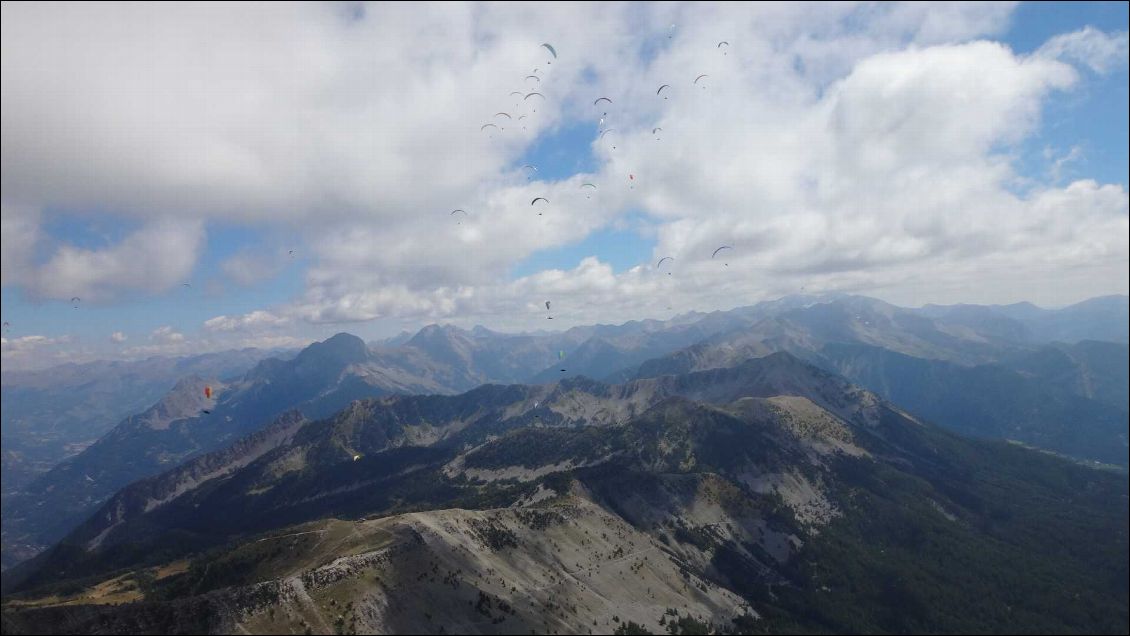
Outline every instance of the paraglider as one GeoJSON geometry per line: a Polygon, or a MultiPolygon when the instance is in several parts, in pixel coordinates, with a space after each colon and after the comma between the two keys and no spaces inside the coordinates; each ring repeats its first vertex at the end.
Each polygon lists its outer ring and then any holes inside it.
{"type": "Polygon", "coordinates": [[[596,190],[597,186],[594,184],[585,182],[580,187],[583,191],[585,188],[589,188],[589,193],[586,194],[586,198],[591,199],[591,191],[596,190]]]}
{"type": "Polygon", "coordinates": [[[726,50],[722,47],[724,46],[728,48],[729,46],[729,42],[725,41],[720,41],[717,46],[718,49],[722,50],[723,54],[726,55],[726,50]]]}
{"type": "MultiPolygon", "coordinates": [[[[550,306],[551,308],[551,302],[547,300],[545,303],[547,313],[551,311],[550,306]]],[[[547,315],[547,319],[553,319],[552,315],[547,315]]]]}
{"type": "MultiPolygon", "coordinates": [[[[660,86],[656,92],[657,96],[661,94],[664,89],[670,87],[670,85],[666,84],[660,86]]],[[[664,99],[667,99],[667,96],[664,96],[664,99]]]]}
{"type": "MultiPolygon", "coordinates": [[[[594,100],[593,105],[596,106],[602,101],[612,104],[612,100],[607,97],[601,97],[594,100]]],[[[602,113],[598,127],[603,127],[605,117],[607,116],[607,110],[602,113]]]]}
{"type": "MultiPolygon", "coordinates": [[[[723,250],[728,250],[726,249],[733,250],[732,246],[724,245],[717,248],[712,254],[711,258],[713,259],[717,254],[723,250]]],[[[725,266],[728,266],[728,263],[724,263],[725,266]]]]}
{"type": "MultiPolygon", "coordinates": [[[[463,217],[465,218],[468,216],[465,210],[461,209],[456,209],[451,212],[449,216],[453,216],[457,214],[458,213],[462,213],[463,217]]],[[[456,221],[458,222],[456,223],[461,225],[461,221],[456,221]]]]}
{"type": "MultiPolygon", "coordinates": [[[[667,261],[674,261],[673,257],[665,256],[658,261],[656,265],[657,270],[661,268],[662,264],[667,261]]],[[[671,271],[667,271],[667,275],[671,275],[671,271]]]]}
{"type": "MultiPolygon", "coordinates": [[[[557,54],[555,48],[551,44],[547,43],[543,43],[541,46],[545,48],[552,54],[554,59],[557,59],[557,54]]],[[[547,64],[551,64],[550,60],[547,64]]]]}
{"type": "MultiPolygon", "coordinates": [[[[659,132],[663,130],[661,127],[656,127],[652,129],[652,135],[658,135],[658,131],[659,132]]],[[[657,141],[660,137],[656,136],[657,141]]]]}
{"type": "MultiPolygon", "coordinates": [[[[525,95],[524,101],[534,96],[538,96],[544,100],[545,96],[539,92],[532,92],[525,95]]],[[[536,107],[532,112],[537,112],[536,107]]]]}
{"type": "Polygon", "coordinates": [[[540,85],[540,77],[539,77],[535,75],[527,75],[525,79],[527,80],[532,79],[536,80],[540,85]]]}
{"type": "Polygon", "coordinates": [[[538,171],[537,167],[530,164],[525,164],[520,168],[523,170],[528,170],[527,175],[527,180],[533,180],[534,174],[538,171]]]}
{"type": "MultiPolygon", "coordinates": [[[[616,129],[607,129],[603,131],[602,131],[598,137],[598,140],[603,140],[606,135],[612,132],[616,129]]],[[[610,147],[614,150],[616,149],[616,148],[615,144],[610,147]]]]}
{"type": "Polygon", "coordinates": [[[79,303],[81,302],[81,298],[77,297],[71,297],[70,301],[74,309],[78,309],[79,303]]]}
{"type": "Polygon", "coordinates": [[[482,125],[479,131],[483,131],[490,127],[492,127],[496,130],[501,130],[498,126],[493,123],[487,123],[483,125],[482,125]]]}
{"type": "Polygon", "coordinates": [[[186,287],[191,288],[191,285],[188,283],[182,283],[182,286],[186,287]]]}
{"type": "Polygon", "coordinates": [[[494,115],[494,117],[505,116],[508,120],[512,120],[512,116],[507,113],[503,112],[499,112],[494,115]]]}
{"type": "Polygon", "coordinates": [[[211,399],[212,395],[212,390],[210,386],[205,386],[203,392],[206,399],[211,399]]]}
{"type": "MultiPolygon", "coordinates": [[[[705,74],[704,74],[697,76],[693,83],[694,85],[698,85],[699,81],[704,78],[709,77],[709,75],[705,74]]],[[[706,88],[705,84],[703,84],[703,88],[705,89],[706,88]]]]}
{"type": "MultiPolygon", "coordinates": [[[[549,204],[549,200],[543,197],[536,197],[538,198],[534,198],[531,202],[531,206],[534,206],[539,200],[543,201],[547,204],[549,204]]],[[[543,214],[539,210],[538,215],[540,216],[543,214]]]]}

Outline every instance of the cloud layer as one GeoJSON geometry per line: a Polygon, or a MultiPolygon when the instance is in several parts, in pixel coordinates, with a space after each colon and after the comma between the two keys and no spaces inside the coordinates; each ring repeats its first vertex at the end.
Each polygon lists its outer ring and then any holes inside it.
{"type": "MultiPolygon", "coordinates": [[[[1038,130],[1045,102],[1086,82],[1081,69],[1103,74],[1126,64],[1126,36],[1089,29],[1057,36],[1032,55],[1018,55],[993,39],[1009,25],[1010,3],[781,5],[602,5],[172,5],[11,5],[3,7],[3,282],[42,298],[80,297],[106,303],[127,292],[158,293],[186,279],[197,266],[212,226],[227,224],[295,232],[306,264],[304,289],[291,300],[240,315],[219,315],[203,324],[205,334],[281,338],[299,325],[396,318],[477,322],[512,328],[541,327],[543,300],[553,298],[565,325],[738,305],[794,291],[846,290],[876,294],[901,303],[1034,301],[1053,304],[1127,290],[1127,193],[1122,187],[1087,180],[1039,182],[1017,172],[1017,149],[1038,130]],[[512,279],[513,266],[541,250],[559,248],[624,222],[629,214],[643,219],[657,241],[651,262],[616,273],[604,254],[585,255],[574,267],[512,279]],[[518,167],[532,143],[579,121],[589,128],[597,170],[552,181],[529,180],[518,167]],[[51,240],[41,226],[54,209],[108,211],[139,226],[117,244],[95,251],[51,240]],[[654,261],[667,254],[675,258],[671,276],[655,272],[654,261]],[[724,265],[709,256],[721,244],[735,246],[724,265]],[[529,201],[541,195],[550,200],[539,217],[529,201]],[[593,108],[597,96],[609,96],[614,104],[593,108]],[[511,96],[537,89],[546,99],[511,96]],[[448,213],[457,207],[468,211],[457,223],[448,213]],[[557,60],[538,45],[553,41],[557,60]],[[479,131],[489,121],[506,129],[479,131]]],[[[240,252],[221,264],[227,278],[252,287],[280,270],[277,254],[240,252]]]]}

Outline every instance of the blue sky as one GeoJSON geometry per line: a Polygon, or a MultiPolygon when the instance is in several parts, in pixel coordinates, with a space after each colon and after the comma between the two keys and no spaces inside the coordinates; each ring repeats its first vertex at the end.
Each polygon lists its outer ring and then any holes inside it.
{"type": "MultiPolygon", "coordinates": [[[[76,150],[77,161],[86,161],[90,174],[115,170],[114,162],[122,158],[126,194],[113,194],[115,173],[104,184],[92,176],[87,184],[80,175],[57,182],[59,188],[22,175],[40,170],[34,162],[46,163],[48,159],[27,160],[27,171],[17,151],[5,145],[5,188],[18,194],[5,202],[5,247],[29,272],[7,273],[1,293],[4,319],[14,326],[6,337],[14,338],[33,334],[56,338],[68,336],[92,351],[107,354],[109,333],[123,332],[131,345],[154,344],[154,330],[165,325],[192,338],[210,318],[245,316],[268,311],[273,325],[288,325],[284,335],[302,340],[345,328],[367,337],[381,337],[405,327],[416,327],[431,321],[460,318],[497,327],[521,327],[524,322],[508,323],[523,294],[545,295],[528,287],[558,280],[545,272],[559,269],[578,283],[559,282],[564,304],[568,294],[585,285],[607,290],[621,285],[644,293],[653,282],[647,277],[657,251],[680,254],[680,263],[694,266],[680,250],[703,249],[695,246],[734,240],[741,244],[743,233],[754,236],[763,229],[750,229],[748,222],[737,216],[730,227],[709,220],[689,226],[697,212],[726,204],[726,193],[703,188],[696,199],[682,199],[678,185],[665,183],[666,192],[638,190],[630,193],[616,184],[622,173],[652,158],[657,150],[647,150],[620,164],[630,152],[632,128],[651,125],[623,119],[614,126],[626,128],[625,149],[609,155],[593,144],[599,125],[583,106],[592,94],[616,94],[618,109],[632,90],[648,100],[649,87],[625,88],[639,77],[666,77],[685,60],[694,46],[703,49],[689,68],[710,70],[718,78],[724,77],[727,63],[742,54],[743,36],[748,43],[755,36],[742,34],[738,21],[722,19],[722,28],[706,26],[710,11],[699,23],[665,4],[608,7],[604,35],[598,36],[590,26],[566,24],[570,19],[558,16],[553,38],[564,55],[553,68],[544,65],[544,53],[534,46],[521,63],[509,63],[515,49],[494,48],[476,53],[484,67],[511,68],[516,78],[536,63],[549,96],[566,95],[564,105],[546,104],[541,113],[528,113],[529,131],[513,130],[469,170],[479,176],[460,186],[438,183],[414,192],[347,205],[374,209],[351,220],[303,212],[301,200],[313,200],[307,210],[319,209],[326,200],[349,202],[358,197],[393,189],[412,178],[391,176],[383,185],[367,184],[375,174],[379,180],[398,172],[387,164],[361,176],[334,169],[332,161],[359,150],[349,147],[349,123],[356,120],[350,101],[363,99],[353,95],[354,78],[343,84],[344,89],[315,97],[317,104],[344,102],[342,129],[317,132],[321,122],[302,111],[313,107],[303,104],[277,123],[261,122],[228,138],[233,125],[219,123],[210,137],[203,132],[167,142],[206,153],[225,169],[203,169],[202,176],[163,167],[160,140],[131,167],[134,157],[121,155],[121,149],[110,160],[89,158],[76,150]],[[457,191],[459,203],[471,196],[490,198],[496,175],[509,172],[528,162],[539,169],[530,183],[506,187],[554,189],[578,175],[600,182],[601,194],[583,208],[576,202],[557,205],[558,214],[576,215],[575,222],[562,231],[508,234],[506,229],[493,228],[492,241],[475,248],[507,253],[465,272],[457,262],[449,268],[449,280],[414,280],[412,270],[388,259],[395,246],[372,247],[373,254],[356,255],[357,248],[337,250],[322,233],[334,227],[350,236],[378,236],[385,228],[392,237],[408,218],[421,215],[418,205],[446,209],[461,206],[441,197],[457,191]],[[188,235],[203,227],[199,243],[185,242],[191,255],[186,264],[163,266],[161,256],[135,259],[117,246],[129,243],[130,237],[151,227],[154,214],[183,220],[188,235]],[[71,308],[67,291],[43,283],[44,272],[66,271],[83,281],[83,268],[111,267],[103,251],[115,258],[116,277],[91,275],[85,284],[93,297],[85,298],[77,310],[71,308]],[[734,41],[733,56],[724,61],[711,46],[719,31],[734,41]],[[35,228],[27,234],[30,251],[23,255],[15,226],[18,210],[20,222],[35,228]],[[77,269],[58,258],[61,246],[84,252],[77,269]],[[610,281],[599,278],[608,274],[578,267],[589,256],[610,267],[610,281]],[[307,129],[317,134],[311,146],[291,146],[307,129]],[[128,180],[154,166],[155,182],[128,180]],[[274,190],[257,187],[275,177],[274,190]],[[247,147],[263,154],[257,158],[244,152],[247,147]],[[581,59],[570,72],[570,56],[581,59]],[[669,33],[668,24],[678,19],[678,27],[669,33]],[[696,38],[711,43],[710,47],[696,45],[696,38]],[[179,194],[161,194],[171,185],[179,194]],[[310,173],[323,175],[312,181],[305,179],[310,173]],[[388,211],[404,207],[399,217],[388,211]],[[561,87],[561,76],[573,84],[561,87]],[[233,174],[242,175],[243,183],[234,180],[233,174]],[[346,262],[344,254],[359,260],[346,262]],[[312,161],[313,169],[300,165],[312,161]]],[[[1128,183],[1128,68],[1124,61],[1101,73],[1076,63],[1077,81],[1071,87],[1042,90],[1024,99],[1039,99],[1040,125],[1016,143],[995,143],[995,151],[1009,155],[1020,182],[1008,183],[1005,190],[1022,195],[1066,186],[1083,178],[1121,186],[1123,200],[1128,183]]],[[[1023,3],[1011,10],[1004,27],[990,14],[978,25],[972,17],[967,33],[954,41],[968,42],[987,32],[986,38],[1003,42],[1018,56],[1035,56],[1051,38],[1092,26],[1105,34],[1122,34],[1129,28],[1127,3],[1023,3]]],[[[837,286],[882,295],[887,289],[896,301],[908,295],[897,296],[898,271],[878,267],[864,283],[864,273],[829,273],[826,280],[808,285],[831,290],[837,286]]],[[[57,22],[60,32],[65,32],[72,17],[78,30],[91,16],[67,16],[40,8],[21,16],[5,5],[6,40],[57,22]]],[[[243,106],[257,93],[224,89],[207,93],[203,108],[240,117],[271,112],[243,106]]],[[[822,23],[813,23],[811,36],[805,35],[804,16],[787,16],[772,37],[783,38],[782,33],[800,33],[796,47],[822,41],[833,42],[843,33],[822,23]]],[[[785,175],[763,183],[750,199],[752,208],[767,209],[783,204],[775,187],[788,183],[785,175]]],[[[175,86],[190,86],[192,81],[229,81],[225,78],[193,78],[189,67],[142,69],[137,74],[153,73],[156,80],[136,79],[144,89],[144,81],[162,81],[161,74],[187,73],[175,86]]],[[[172,33],[191,33],[194,25],[207,33],[214,15],[189,15],[178,24],[170,15],[172,33]]],[[[135,80],[129,72],[116,73],[104,65],[95,68],[118,95],[135,80]]],[[[321,9],[305,6],[278,10],[279,22],[287,25],[321,9]]],[[[673,152],[678,161],[692,161],[696,151],[691,146],[679,147],[676,130],[662,152],[673,152]]],[[[347,22],[383,29],[376,8],[348,18],[347,22]]],[[[414,124],[386,122],[374,132],[371,144],[382,144],[384,137],[414,124]]],[[[38,79],[7,78],[12,72],[6,67],[6,95],[29,94],[22,81],[35,83],[38,79]]],[[[1011,286],[1003,277],[995,287],[988,285],[977,299],[1011,300],[1000,295],[1011,286]]],[[[908,238],[904,243],[890,246],[891,254],[930,253],[919,246],[920,240],[908,238]]],[[[821,58],[819,49],[803,63],[807,72],[820,66],[833,69],[838,60],[821,58]]],[[[264,95],[278,89],[275,100],[300,99],[303,94],[286,85],[281,89],[265,83],[264,95]]],[[[429,148],[418,134],[391,146],[400,150],[429,148]]],[[[776,293],[771,283],[731,303],[739,304],[776,293]]],[[[876,27],[848,14],[844,24],[866,35],[876,27]]],[[[619,317],[641,317],[632,312],[651,311],[643,300],[614,314],[619,317]]],[[[423,151],[422,161],[447,161],[443,148],[423,151]]],[[[248,66],[277,82],[279,78],[260,60],[248,66]]],[[[465,80],[455,75],[453,81],[470,81],[475,90],[487,95],[481,75],[465,80]]],[[[960,280],[937,286],[939,294],[959,292],[960,280]]],[[[89,56],[87,51],[78,51],[72,60],[64,54],[59,69],[89,56]]],[[[711,86],[712,94],[725,98],[727,83],[721,79],[711,86]]],[[[459,16],[429,17],[412,14],[410,20],[456,21],[459,16]]],[[[70,139],[89,137],[96,140],[99,129],[85,131],[79,127],[70,139]]],[[[142,124],[151,116],[160,123],[159,108],[140,111],[142,124]]],[[[788,83],[766,83],[766,89],[786,95],[788,83]]],[[[234,335],[227,342],[236,343],[244,325],[212,336],[234,335]]],[[[243,54],[242,34],[234,33],[232,50],[243,54]]],[[[701,281],[689,287],[686,303],[694,302],[701,281]]],[[[320,75],[312,75],[312,90],[326,90],[320,75]]],[[[710,126],[711,114],[692,119],[695,126],[710,126]]],[[[810,253],[802,250],[783,257],[794,263],[810,253]]],[[[144,135],[144,125],[133,130],[132,121],[126,139],[144,135]]],[[[504,43],[515,34],[497,33],[490,42],[504,43]]],[[[305,81],[302,67],[291,70],[294,82],[305,81]]],[[[45,144],[42,157],[65,151],[45,144]]],[[[22,116],[31,118],[54,107],[39,107],[22,116]]],[[[726,302],[720,294],[700,301],[715,304],[726,302]]],[[[799,288],[795,281],[780,281],[779,289],[799,288]]],[[[834,245],[839,237],[833,236],[812,245],[834,245]]],[[[874,247],[884,241],[874,236],[862,244],[874,247]]],[[[838,79],[851,72],[849,65],[831,76],[838,79]]],[[[1120,195],[1100,192],[1096,197],[1113,197],[1117,208],[1120,195]]],[[[197,125],[191,120],[176,124],[188,130],[197,125]]],[[[890,256],[856,259],[862,262],[881,261],[890,256]]],[[[107,48],[132,45],[129,41],[106,44],[107,48]]],[[[765,74],[794,72],[768,67],[765,74]]],[[[473,108],[454,100],[454,110],[473,108]]],[[[720,289],[729,289],[735,282],[722,280],[720,289]]],[[[543,227],[557,227],[554,220],[542,220],[543,227]]],[[[773,172],[772,159],[759,170],[773,172]]],[[[403,37],[410,41],[412,28],[404,28],[403,37]]],[[[413,72],[404,76],[413,82],[421,74],[413,72]]],[[[1107,286],[1117,293],[1122,280],[1107,286]]],[[[163,46],[162,42],[141,43],[137,46],[163,46]]],[[[690,305],[675,310],[713,308],[690,305]]],[[[811,204],[797,204],[806,215],[811,204]]],[[[903,39],[913,38],[913,24],[903,39]]],[[[1050,298],[1070,298],[1065,291],[1050,298]]],[[[155,40],[162,33],[160,27],[153,29],[155,40]]],[[[9,124],[5,118],[5,136],[10,137],[9,124]]],[[[940,295],[934,301],[957,300],[940,295]]],[[[43,61],[42,67],[51,70],[51,61],[43,61]]],[[[759,263],[756,271],[765,271],[767,266],[759,263]]],[[[201,110],[187,110],[192,118],[201,110]]],[[[17,110],[5,101],[5,110],[17,110]]],[[[209,123],[201,118],[202,131],[209,123]]],[[[467,143],[481,144],[481,137],[467,143]]],[[[673,102],[665,107],[682,108],[673,102]]],[[[911,280],[922,274],[907,274],[911,280]]],[[[783,170],[790,162],[780,161],[783,170]]],[[[741,181],[740,171],[732,176],[741,181]]],[[[431,124],[418,128],[425,132],[431,124]]]]}

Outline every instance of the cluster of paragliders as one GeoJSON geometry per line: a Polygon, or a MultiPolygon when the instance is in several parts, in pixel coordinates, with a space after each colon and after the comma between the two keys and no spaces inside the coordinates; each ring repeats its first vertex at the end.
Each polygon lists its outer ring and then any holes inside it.
{"type": "MultiPolygon", "coordinates": [[[[536,112],[536,105],[547,98],[539,90],[542,80],[536,67],[525,79],[527,91],[511,91],[510,96],[516,98],[515,107],[529,102],[532,112],[536,112]]],[[[607,108],[614,103],[609,96],[599,96],[591,104],[600,112],[597,125],[598,141],[604,142],[609,135],[615,133],[615,129],[605,126],[610,117],[607,108]]],[[[510,113],[502,111],[495,113],[493,120],[482,124],[479,132],[489,132],[493,138],[494,133],[504,131],[506,126],[522,122],[528,115],[520,114],[516,119],[510,113]]],[[[543,196],[536,196],[530,202],[530,206],[537,211],[537,216],[543,216],[551,201],[543,196]]],[[[656,264],[656,269],[671,276],[675,259],[671,256],[663,256],[656,264]]],[[[468,217],[468,212],[458,207],[449,213],[460,226],[468,217]]],[[[671,85],[664,83],[657,88],[656,96],[668,100],[673,89],[671,85]]],[[[596,183],[584,182],[579,187],[588,200],[597,189],[596,183]]],[[[528,180],[532,181],[539,171],[533,164],[524,164],[521,168],[528,180]]],[[[708,74],[703,73],[695,77],[691,84],[695,87],[707,88],[708,74]]],[[[550,64],[557,59],[557,51],[552,44],[544,42],[541,46],[553,57],[545,63],[550,64]]],[[[711,260],[716,260],[720,253],[734,248],[730,245],[721,245],[711,253],[711,260]]],[[[725,56],[730,45],[729,41],[719,41],[715,47],[725,56]]],[[[662,127],[656,126],[650,131],[657,141],[661,139],[662,127]]],[[[551,301],[546,300],[546,319],[552,320],[551,301]]],[[[628,173],[628,187],[634,189],[635,173],[628,173]]],[[[668,39],[673,37],[676,28],[673,23],[668,32],[668,39]]],[[[611,137],[610,150],[616,150],[615,137],[611,137]]],[[[723,266],[728,268],[728,262],[723,261],[723,266]]],[[[560,358],[564,359],[564,352],[560,352],[560,358]]]]}

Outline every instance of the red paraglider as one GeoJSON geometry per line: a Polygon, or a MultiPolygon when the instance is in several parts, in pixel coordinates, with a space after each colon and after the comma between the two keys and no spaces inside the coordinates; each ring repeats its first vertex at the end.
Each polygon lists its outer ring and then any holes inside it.
{"type": "Polygon", "coordinates": [[[211,399],[212,395],[212,390],[210,386],[205,386],[204,389],[204,395],[206,399],[211,399]]]}

